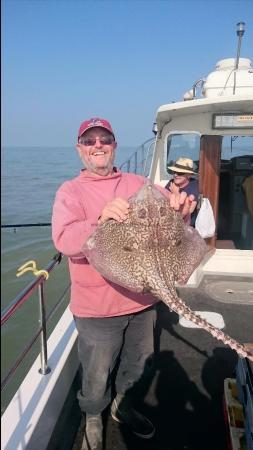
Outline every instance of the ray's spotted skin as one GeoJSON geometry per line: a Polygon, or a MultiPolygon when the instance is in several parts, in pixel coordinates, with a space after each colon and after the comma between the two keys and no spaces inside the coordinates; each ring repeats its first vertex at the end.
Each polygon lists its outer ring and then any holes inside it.
{"type": "Polygon", "coordinates": [[[107,279],[114,283],[136,292],[150,292],[157,298],[165,303],[170,309],[204,329],[217,339],[221,341],[237,352],[240,356],[249,358],[253,362],[253,355],[249,350],[193,312],[177,294],[175,283],[184,284],[209,250],[205,242],[194,228],[186,226],[180,213],[171,208],[165,196],[152,184],[148,183],[129,199],[130,208],[128,218],[122,223],[112,220],[106,222],[99,226],[84,245],[83,250],[89,262],[107,279]]]}

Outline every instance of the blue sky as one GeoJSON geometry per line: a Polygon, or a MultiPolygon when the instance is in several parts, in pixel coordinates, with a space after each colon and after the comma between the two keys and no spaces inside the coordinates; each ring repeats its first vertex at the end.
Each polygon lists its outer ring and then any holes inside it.
{"type": "Polygon", "coordinates": [[[242,42],[241,57],[253,58],[253,0],[201,0],[195,1],[153,0],[129,1],[117,0],[2,0],[2,144],[10,146],[69,146],[75,144],[77,132],[80,122],[90,117],[99,116],[111,120],[119,145],[138,145],[152,136],[151,130],[158,107],[162,104],[180,100],[185,91],[191,88],[194,82],[211,71],[218,60],[229,57],[235,57],[237,48],[236,23],[243,20],[246,24],[246,31],[242,42]]]}

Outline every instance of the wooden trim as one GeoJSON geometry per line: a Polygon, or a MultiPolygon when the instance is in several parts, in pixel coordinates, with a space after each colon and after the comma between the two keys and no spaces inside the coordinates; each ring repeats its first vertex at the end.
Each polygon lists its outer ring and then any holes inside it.
{"type": "MultiPolygon", "coordinates": [[[[212,206],[214,214],[216,224],[217,226],[218,208],[219,195],[220,173],[220,164],[221,154],[222,138],[221,136],[213,135],[214,136],[206,135],[202,135],[200,142],[200,150],[199,173],[199,188],[200,192],[203,196],[208,198],[212,206]]],[[[208,244],[214,247],[216,242],[216,236],[206,240],[208,244]]]]}

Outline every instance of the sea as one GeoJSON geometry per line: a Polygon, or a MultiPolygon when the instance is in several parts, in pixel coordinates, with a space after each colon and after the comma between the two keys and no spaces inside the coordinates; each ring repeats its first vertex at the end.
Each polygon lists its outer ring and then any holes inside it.
{"type": "MultiPolygon", "coordinates": [[[[24,224],[50,223],[53,203],[56,191],[64,181],[77,176],[82,168],[82,164],[74,147],[3,147],[2,152],[1,200],[2,225],[13,225],[10,229],[1,227],[2,244],[1,249],[2,262],[1,277],[1,291],[2,305],[2,312],[35,277],[30,271],[19,277],[16,276],[19,267],[29,261],[35,261],[37,269],[44,269],[57,252],[51,238],[51,226],[17,227],[16,225],[24,224]]],[[[37,289],[32,295],[1,328],[1,380],[5,377],[25,346],[29,343],[39,326],[39,305],[37,289]]],[[[56,302],[58,298],[63,297],[63,305],[48,324],[48,335],[52,332],[55,323],[68,303],[69,296],[68,292],[64,295],[65,288],[69,283],[68,270],[64,257],[62,263],[51,272],[48,280],[45,285],[45,298],[47,315],[56,302]]],[[[27,355],[23,362],[2,393],[1,411],[3,412],[33,362],[39,351],[39,341],[27,355]]],[[[128,159],[135,151],[134,147],[121,146],[117,148],[115,165],[118,167],[128,159]]]]}

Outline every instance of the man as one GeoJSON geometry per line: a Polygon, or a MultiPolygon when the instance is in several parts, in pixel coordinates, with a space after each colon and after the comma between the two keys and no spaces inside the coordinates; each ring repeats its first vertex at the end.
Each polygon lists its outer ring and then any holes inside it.
{"type": "Polygon", "coordinates": [[[179,193],[184,191],[189,195],[194,195],[196,200],[192,202],[190,210],[190,225],[195,227],[195,223],[197,215],[197,201],[199,196],[198,181],[191,175],[198,175],[194,172],[193,163],[193,159],[182,157],[177,160],[175,164],[167,168],[173,173],[173,177],[166,186],[166,189],[173,193],[179,193]]]}
{"type": "MultiPolygon", "coordinates": [[[[102,450],[102,412],[111,402],[112,373],[115,375],[115,385],[117,394],[112,403],[111,414],[114,420],[126,424],[133,433],[143,438],[152,438],[155,430],[153,424],[134,409],[130,393],[133,386],[143,374],[146,362],[153,352],[153,331],[155,319],[155,299],[149,294],[144,295],[130,292],[120,286],[116,289],[89,265],[81,250],[84,243],[97,226],[110,219],[122,222],[127,218],[129,209],[128,198],[146,183],[144,177],[126,173],[122,173],[113,166],[117,144],[111,125],[107,120],[96,118],[82,122],[78,134],[77,150],[85,167],[77,177],[64,183],[57,192],[53,209],[52,226],[52,234],[55,245],[58,250],[69,257],[69,266],[71,281],[71,293],[70,308],[74,316],[78,334],[78,346],[79,356],[83,371],[82,380],[82,388],[78,395],[81,410],[86,414],[86,425],[82,449],[102,450]]],[[[186,216],[193,199],[185,194],[177,195],[165,191],[172,206],[186,216]]]]}

